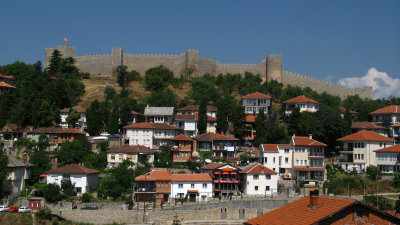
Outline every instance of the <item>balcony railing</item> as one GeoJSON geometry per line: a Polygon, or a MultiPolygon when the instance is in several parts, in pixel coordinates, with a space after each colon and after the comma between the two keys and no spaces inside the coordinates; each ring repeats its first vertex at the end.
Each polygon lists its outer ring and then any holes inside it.
{"type": "Polygon", "coordinates": [[[155,188],[150,188],[152,187],[148,188],[150,187],[136,187],[135,190],[135,192],[155,192],[155,188]]]}
{"type": "Polygon", "coordinates": [[[310,157],[324,157],[324,153],[315,152],[311,152],[309,156],[310,157]]]}

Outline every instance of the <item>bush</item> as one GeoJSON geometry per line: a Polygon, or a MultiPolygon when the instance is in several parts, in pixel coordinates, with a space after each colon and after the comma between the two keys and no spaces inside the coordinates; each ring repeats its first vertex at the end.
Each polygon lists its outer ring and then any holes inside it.
{"type": "Polygon", "coordinates": [[[62,198],[61,192],[61,188],[56,184],[49,184],[47,187],[43,188],[41,192],[43,193],[43,197],[45,198],[47,202],[49,202],[53,203],[61,200],[62,198]]]}
{"type": "Polygon", "coordinates": [[[397,173],[395,174],[394,175],[393,183],[394,187],[399,188],[400,188],[400,174],[397,173]]]}
{"type": "Polygon", "coordinates": [[[393,210],[393,200],[391,200],[383,196],[380,196],[373,195],[369,196],[365,196],[364,201],[368,204],[378,208],[378,209],[385,210],[393,210]],[[378,207],[377,205],[378,202],[378,207]]]}
{"type": "Polygon", "coordinates": [[[382,176],[382,172],[375,166],[368,166],[366,172],[368,178],[372,180],[380,180],[382,176]]]}
{"type": "Polygon", "coordinates": [[[35,213],[36,218],[43,220],[50,220],[52,217],[51,211],[48,207],[44,207],[39,210],[39,211],[35,213]]]}
{"type": "Polygon", "coordinates": [[[85,203],[90,202],[91,202],[92,197],[91,197],[89,193],[84,193],[83,195],[82,193],[81,200],[81,201],[85,203]]]}

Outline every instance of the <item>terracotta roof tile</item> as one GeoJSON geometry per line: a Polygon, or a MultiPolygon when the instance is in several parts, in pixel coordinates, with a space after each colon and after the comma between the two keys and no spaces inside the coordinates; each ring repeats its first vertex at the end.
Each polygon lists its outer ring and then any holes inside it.
{"type": "Polygon", "coordinates": [[[131,128],[149,129],[182,129],[175,126],[169,124],[163,123],[151,123],[143,122],[145,123],[140,123],[129,125],[124,127],[122,127],[126,129],[131,128]]]}
{"type": "Polygon", "coordinates": [[[375,152],[389,152],[396,153],[400,153],[400,144],[396,144],[398,145],[395,145],[381,149],[373,151],[375,152]]]}
{"type": "Polygon", "coordinates": [[[194,181],[207,181],[211,182],[212,180],[210,174],[206,173],[200,174],[201,173],[197,174],[172,174],[172,181],[189,181],[187,182],[194,181]]]}
{"type": "Polygon", "coordinates": [[[389,105],[389,106],[376,110],[370,113],[371,114],[390,114],[394,113],[396,114],[400,114],[400,105],[389,105]]]}
{"type": "MultiPolygon", "coordinates": [[[[86,109],[80,106],[75,106],[71,108],[73,109],[80,113],[85,113],[86,111],[86,109]]],[[[70,108],[63,108],[65,109],[60,109],[60,112],[67,113],[69,112],[70,108]]]]}
{"type": "Polygon", "coordinates": [[[211,163],[209,164],[208,164],[202,167],[201,169],[208,170],[213,170],[217,168],[221,167],[225,165],[227,165],[227,163],[211,163]]]}
{"type": "Polygon", "coordinates": [[[70,128],[51,127],[41,127],[27,133],[34,134],[78,134],[85,135],[87,134],[78,129],[70,128]]]}
{"type": "Polygon", "coordinates": [[[155,150],[152,149],[148,147],[140,145],[132,145],[124,144],[126,145],[119,146],[107,151],[109,153],[155,153],[155,150]]]}
{"type": "Polygon", "coordinates": [[[46,174],[51,174],[49,173],[56,174],[88,174],[99,173],[99,171],[97,170],[92,169],[76,164],[70,164],[68,165],[47,171],[46,174]]]}
{"type": "Polygon", "coordinates": [[[0,81],[0,87],[11,88],[17,88],[13,86],[6,83],[2,81],[0,81]]]}
{"type": "Polygon", "coordinates": [[[209,142],[217,140],[238,141],[237,140],[239,139],[235,138],[226,136],[220,134],[210,133],[205,133],[192,138],[198,141],[205,141],[209,142]]]}
{"type": "Polygon", "coordinates": [[[246,122],[250,123],[254,123],[256,118],[256,116],[254,115],[247,115],[245,119],[246,122]]]}
{"type": "MultiPolygon", "coordinates": [[[[340,106],[338,107],[341,112],[344,113],[345,113],[347,109],[344,107],[340,106]]],[[[358,112],[350,110],[348,111],[352,114],[358,114],[358,112]]]]}
{"type": "MultiPolygon", "coordinates": [[[[195,114],[176,114],[175,116],[175,120],[191,120],[198,121],[198,115],[197,113],[195,114]]],[[[215,121],[218,120],[214,117],[207,115],[207,121],[215,121]]]]}
{"type": "Polygon", "coordinates": [[[364,128],[368,130],[380,129],[385,130],[389,129],[387,128],[386,128],[376,124],[376,123],[365,121],[361,121],[363,122],[352,122],[352,124],[351,128],[354,129],[362,129],[364,128]]]}
{"type": "Polygon", "coordinates": [[[241,173],[250,174],[276,174],[278,173],[274,171],[265,166],[260,164],[261,163],[254,163],[245,167],[241,172],[241,173]]]}
{"type": "Polygon", "coordinates": [[[86,133],[81,131],[82,130],[71,128],[62,128],[62,129],[57,131],[56,133],[59,134],[77,134],[86,135],[86,133]]]}
{"type": "Polygon", "coordinates": [[[262,144],[263,151],[266,152],[279,152],[278,147],[278,145],[276,144],[262,144]]]}
{"type": "Polygon", "coordinates": [[[193,142],[193,139],[192,139],[181,134],[171,139],[173,141],[189,141],[193,142]]]}
{"type": "Polygon", "coordinates": [[[391,126],[393,127],[400,127],[400,123],[398,123],[393,125],[391,126]]]}
{"type": "Polygon", "coordinates": [[[294,145],[299,146],[317,146],[326,147],[327,145],[321,142],[315,140],[308,137],[297,137],[297,136],[293,138],[294,140],[294,145]]]}
{"type": "Polygon", "coordinates": [[[393,142],[395,141],[391,139],[379,134],[372,131],[362,130],[358,132],[338,139],[338,141],[367,141],[365,140],[372,141],[380,141],[389,142],[393,142]]]}
{"type": "Polygon", "coordinates": [[[134,115],[144,116],[144,114],[134,111],[131,111],[131,114],[134,115]]]}
{"type": "MultiPolygon", "coordinates": [[[[188,105],[181,108],[175,110],[177,111],[199,111],[199,105],[188,105]]],[[[218,108],[214,106],[208,105],[206,109],[208,111],[213,112],[217,112],[218,108]]]]}
{"type": "Polygon", "coordinates": [[[135,181],[157,180],[170,181],[172,180],[172,177],[170,172],[166,170],[154,170],[150,172],[139,176],[135,178],[135,181]]]}
{"type": "Polygon", "coordinates": [[[284,101],[284,103],[309,103],[320,104],[320,103],[316,101],[311,99],[304,96],[297,96],[297,97],[284,101]]]}
{"type": "Polygon", "coordinates": [[[270,96],[259,92],[255,92],[255,93],[250,94],[240,97],[243,98],[263,98],[261,99],[267,98],[271,98],[270,96]]]}
{"type": "Polygon", "coordinates": [[[318,203],[317,207],[309,208],[310,202],[310,197],[306,196],[298,200],[285,205],[281,207],[266,213],[260,216],[247,221],[243,224],[250,225],[272,224],[277,225],[299,224],[306,225],[311,224],[315,224],[319,221],[347,207],[356,202],[355,200],[351,200],[325,197],[318,196],[318,203]]]}
{"type": "Polygon", "coordinates": [[[294,166],[294,170],[297,171],[325,171],[325,168],[321,167],[323,168],[313,168],[306,166],[294,166]]]}

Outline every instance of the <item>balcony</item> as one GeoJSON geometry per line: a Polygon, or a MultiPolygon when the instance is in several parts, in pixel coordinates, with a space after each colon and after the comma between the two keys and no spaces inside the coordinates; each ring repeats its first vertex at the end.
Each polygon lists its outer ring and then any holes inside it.
{"type": "Polygon", "coordinates": [[[324,158],[324,153],[315,152],[311,152],[309,156],[307,157],[312,158],[324,158]]]}
{"type": "Polygon", "coordinates": [[[340,151],[339,152],[339,153],[344,154],[353,154],[353,148],[344,148],[340,151]]]}
{"type": "Polygon", "coordinates": [[[135,192],[146,193],[146,192],[149,193],[155,192],[155,188],[149,187],[135,187],[135,192]]]}

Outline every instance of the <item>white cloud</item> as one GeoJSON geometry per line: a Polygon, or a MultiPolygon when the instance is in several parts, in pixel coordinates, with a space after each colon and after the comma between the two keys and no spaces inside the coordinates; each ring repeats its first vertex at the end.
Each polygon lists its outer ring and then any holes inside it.
{"type": "Polygon", "coordinates": [[[364,86],[373,86],[373,98],[388,98],[389,96],[393,96],[400,97],[400,79],[390,77],[386,72],[380,72],[374,68],[370,68],[364,76],[360,77],[349,77],[341,79],[338,82],[339,85],[351,88],[361,88],[364,86]]]}

